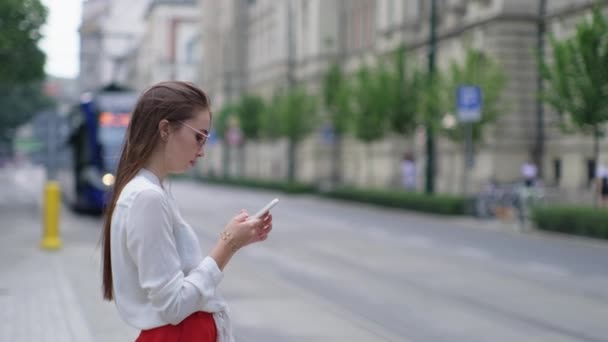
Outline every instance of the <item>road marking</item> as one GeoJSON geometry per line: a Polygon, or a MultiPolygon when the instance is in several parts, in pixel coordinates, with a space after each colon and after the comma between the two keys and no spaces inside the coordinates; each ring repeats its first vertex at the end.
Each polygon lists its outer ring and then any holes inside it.
{"type": "Polygon", "coordinates": [[[533,273],[540,273],[548,275],[563,277],[570,275],[570,273],[565,269],[561,267],[546,263],[533,261],[527,263],[523,265],[524,269],[533,273]]]}
{"type": "Polygon", "coordinates": [[[486,251],[478,248],[467,246],[462,246],[464,247],[460,247],[456,248],[456,253],[463,256],[481,260],[486,260],[491,258],[491,255],[486,251]]]}
{"type": "Polygon", "coordinates": [[[407,246],[409,247],[422,248],[430,248],[433,244],[430,238],[418,235],[407,235],[409,236],[401,237],[399,240],[407,246]]]}

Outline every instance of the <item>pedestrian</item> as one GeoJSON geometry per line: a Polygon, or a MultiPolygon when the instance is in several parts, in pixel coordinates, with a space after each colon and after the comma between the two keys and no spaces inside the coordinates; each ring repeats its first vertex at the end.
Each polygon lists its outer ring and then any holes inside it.
{"type": "Polygon", "coordinates": [[[182,218],[174,199],[165,186],[167,175],[183,173],[195,164],[196,159],[204,155],[204,146],[209,134],[212,116],[208,97],[204,92],[190,83],[173,81],[158,83],[147,90],[140,96],[132,115],[119,162],[112,196],[106,211],[102,238],[103,296],[106,300],[113,300],[122,319],[141,331],[136,342],[176,341],[234,341],[226,302],[218,293],[217,288],[223,277],[224,268],[237,251],[250,244],[266,240],[272,228],[272,217],[268,212],[260,219],[249,218],[244,210],[234,216],[224,228],[208,255],[203,257],[196,234],[189,224],[182,218]]]}
{"type": "Polygon", "coordinates": [[[406,190],[411,191],[416,191],[416,165],[414,157],[411,153],[405,153],[402,158],[401,165],[400,164],[401,170],[401,181],[402,185],[406,190]]]}
{"type": "Polygon", "coordinates": [[[530,188],[534,187],[535,185],[538,172],[537,168],[535,164],[529,160],[528,159],[521,167],[521,172],[524,182],[525,187],[530,188]]]}
{"type": "Polygon", "coordinates": [[[596,190],[599,197],[599,202],[600,206],[605,207],[608,203],[608,168],[601,164],[599,164],[596,171],[596,190]]]}

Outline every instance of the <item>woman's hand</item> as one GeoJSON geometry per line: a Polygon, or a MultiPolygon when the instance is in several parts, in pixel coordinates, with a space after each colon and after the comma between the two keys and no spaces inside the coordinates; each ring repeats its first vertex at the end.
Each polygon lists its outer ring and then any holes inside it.
{"type": "Polygon", "coordinates": [[[230,220],[220,235],[220,239],[210,253],[210,255],[216,262],[218,266],[222,271],[236,251],[243,247],[253,243],[266,240],[272,229],[272,216],[268,213],[259,219],[250,219],[248,214],[243,210],[239,214],[230,220]]]}
{"type": "Polygon", "coordinates": [[[272,229],[272,215],[267,213],[259,219],[249,217],[246,211],[242,210],[238,215],[231,219],[224,229],[224,231],[221,235],[222,240],[226,241],[233,249],[237,250],[250,244],[257,242],[266,240],[272,229]]]}

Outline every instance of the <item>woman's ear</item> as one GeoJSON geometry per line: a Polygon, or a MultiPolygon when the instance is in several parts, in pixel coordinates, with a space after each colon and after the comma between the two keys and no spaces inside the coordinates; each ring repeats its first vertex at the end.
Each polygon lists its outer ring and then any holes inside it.
{"type": "Polygon", "coordinates": [[[158,127],[159,133],[162,140],[166,142],[168,139],[170,131],[170,125],[168,120],[164,119],[163,119],[159,122],[158,127]]]}

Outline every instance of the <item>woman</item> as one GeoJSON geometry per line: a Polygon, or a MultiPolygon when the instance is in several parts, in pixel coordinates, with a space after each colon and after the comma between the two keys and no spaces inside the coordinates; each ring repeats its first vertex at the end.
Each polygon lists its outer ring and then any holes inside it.
{"type": "Polygon", "coordinates": [[[272,217],[268,213],[260,219],[249,218],[246,212],[242,211],[230,220],[207,257],[203,258],[195,231],[181,218],[175,201],[162,185],[168,175],[182,173],[195,164],[195,160],[204,155],[203,147],[207,140],[211,123],[210,104],[205,93],[191,84],[182,82],[164,82],[155,85],[141,95],[133,113],[120,159],[112,198],[106,211],[103,233],[103,295],[106,300],[114,300],[120,316],[129,324],[141,330],[137,342],[165,341],[233,341],[226,303],[217,293],[216,289],[223,276],[224,267],[239,249],[252,243],[265,240],[272,229],[272,217]]]}
{"type": "Polygon", "coordinates": [[[401,165],[402,186],[408,191],[416,191],[416,166],[414,156],[410,153],[405,153],[402,158],[401,165]]]}

